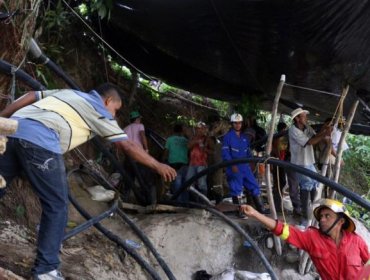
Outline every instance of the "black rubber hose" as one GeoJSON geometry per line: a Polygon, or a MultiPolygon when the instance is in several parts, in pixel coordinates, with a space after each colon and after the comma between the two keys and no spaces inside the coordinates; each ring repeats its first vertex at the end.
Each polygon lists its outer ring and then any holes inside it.
{"type": "MultiPolygon", "coordinates": [[[[151,277],[156,280],[162,280],[158,274],[133,248],[128,245],[119,237],[107,229],[99,223],[95,223],[94,226],[96,228],[102,233],[109,239],[114,242],[119,246],[123,248],[132,258],[136,260],[141,267],[148,272],[151,277]]],[[[73,196],[69,192],[68,196],[71,203],[86,220],[91,220],[92,216],[81,206],[73,196]]],[[[67,175],[68,180],[72,173],[79,171],[79,169],[74,169],[69,171],[67,175]]]]}
{"type": "Polygon", "coordinates": [[[47,67],[55,73],[64,81],[73,89],[77,90],[81,90],[79,86],[67,75],[65,73],[60,67],[47,57],[44,55],[42,56],[45,56],[47,60],[48,59],[46,63],[45,64],[47,67]]]}
{"type": "Polygon", "coordinates": [[[65,241],[70,238],[80,233],[85,230],[86,230],[95,224],[98,223],[104,219],[108,217],[117,210],[118,206],[118,198],[113,204],[111,208],[97,216],[92,218],[80,225],[74,228],[66,233],[63,239],[63,241],[65,241]]]}
{"type": "MultiPolygon", "coordinates": [[[[118,214],[132,229],[139,237],[143,242],[150,250],[168,277],[168,278],[172,280],[176,279],[168,266],[162,258],[149,239],[131,220],[120,208],[116,208],[118,214]]],[[[81,172],[92,176],[97,182],[101,183],[110,190],[117,191],[115,187],[111,183],[98,173],[93,170],[87,169],[74,169],[69,172],[81,172]],[[104,182],[99,182],[101,180],[104,182]]]]}
{"type": "MultiPolygon", "coordinates": [[[[26,84],[34,90],[44,90],[47,88],[46,87],[22,70],[20,69],[19,69],[15,71],[15,77],[26,84]]],[[[12,68],[17,68],[17,67],[5,61],[0,59],[0,72],[1,72],[7,75],[12,75],[12,68]]]]}
{"type": "Polygon", "coordinates": [[[253,157],[251,158],[244,158],[236,159],[219,163],[211,166],[204,170],[200,172],[185,182],[181,187],[171,198],[172,200],[175,199],[184,191],[194,182],[199,178],[209,173],[216,171],[217,169],[237,164],[253,162],[256,163],[264,163],[278,166],[307,176],[316,180],[333,189],[344,196],[361,206],[370,212],[370,202],[366,200],[359,195],[351,191],[344,186],[331,180],[330,179],[310,170],[307,169],[289,162],[279,160],[272,158],[267,158],[253,157]]]}
{"type": "MultiPolygon", "coordinates": [[[[140,255],[132,248],[128,245],[119,237],[104,227],[99,223],[94,224],[94,226],[109,239],[114,242],[125,250],[132,258],[136,260],[141,267],[148,272],[148,273],[153,279],[157,280],[161,280],[160,276],[158,274],[140,255]]],[[[78,203],[72,196],[69,196],[70,201],[73,205],[86,220],[90,220],[92,218],[78,203]]]]}
{"type": "Polygon", "coordinates": [[[117,212],[122,218],[132,229],[140,238],[153,254],[156,259],[170,280],[176,280],[176,279],[172,272],[166,263],[158,252],[154,247],[153,245],[147,236],[137,227],[135,223],[133,223],[129,217],[120,209],[118,209],[117,212]]]}
{"type": "Polygon", "coordinates": [[[171,205],[184,206],[192,206],[194,207],[203,209],[208,211],[224,220],[232,227],[238,232],[251,244],[253,249],[257,254],[260,259],[273,280],[278,280],[278,278],[275,273],[270,263],[266,258],[265,256],[256,243],[250,236],[241,226],[225,215],[221,212],[213,208],[206,205],[192,202],[184,203],[179,202],[175,201],[165,201],[163,202],[171,205]]]}

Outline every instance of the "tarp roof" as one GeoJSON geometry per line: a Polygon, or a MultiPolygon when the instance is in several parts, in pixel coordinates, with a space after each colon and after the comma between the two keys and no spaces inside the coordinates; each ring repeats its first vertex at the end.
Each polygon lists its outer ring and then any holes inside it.
{"type": "MultiPolygon", "coordinates": [[[[117,0],[114,4],[110,20],[104,28],[104,37],[138,68],[151,75],[177,86],[198,94],[218,99],[238,102],[244,94],[260,96],[262,109],[271,110],[276,88],[282,73],[287,75],[287,83],[339,94],[345,84],[350,84],[350,91],[344,103],[344,115],[348,114],[349,109],[354,101],[360,97],[361,101],[355,117],[359,133],[370,134],[370,76],[369,72],[370,46],[370,2],[362,0],[295,0],[235,0],[231,1],[217,0],[143,0],[139,1],[117,0]]],[[[308,109],[321,121],[334,113],[339,97],[332,95],[289,87],[284,87],[279,110],[286,114],[300,105],[308,109]]]]}

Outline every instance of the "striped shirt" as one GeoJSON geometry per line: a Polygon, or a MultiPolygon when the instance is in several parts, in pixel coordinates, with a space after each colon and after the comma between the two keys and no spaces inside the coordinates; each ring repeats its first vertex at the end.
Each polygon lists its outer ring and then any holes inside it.
{"type": "Polygon", "coordinates": [[[12,137],[25,139],[50,150],[56,151],[51,145],[45,147],[37,135],[38,131],[31,131],[30,126],[22,125],[22,119],[28,124],[33,121],[37,122],[36,126],[45,126],[50,133],[49,137],[52,138],[52,134],[56,134],[59,144],[59,149],[63,154],[84,143],[97,135],[111,142],[115,142],[127,140],[127,136],[114,119],[110,112],[106,110],[102,99],[96,91],[92,91],[89,93],[85,93],[68,89],[54,90],[40,91],[35,93],[38,101],[17,111],[12,117],[17,119],[21,122],[20,129],[12,137]]]}

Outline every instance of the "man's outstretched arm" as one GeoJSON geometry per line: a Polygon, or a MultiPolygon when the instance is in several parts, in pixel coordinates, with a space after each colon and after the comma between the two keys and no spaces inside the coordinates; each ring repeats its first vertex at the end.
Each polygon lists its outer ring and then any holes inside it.
{"type": "Polygon", "coordinates": [[[129,140],[125,141],[121,141],[115,143],[123,152],[134,160],[151,168],[161,175],[165,181],[173,181],[177,175],[175,170],[171,167],[165,164],[159,162],[142,149],[139,145],[129,140]]]}
{"type": "Polygon", "coordinates": [[[245,214],[249,217],[255,218],[257,220],[267,227],[268,229],[272,231],[275,229],[277,222],[278,221],[274,220],[263,214],[262,214],[253,208],[252,206],[244,204],[240,206],[240,211],[245,214]]]}
{"type": "Polygon", "coordinates": [[[11,104],[6,107],[5,109],[0,112],[0,117],[4,117],[8,118],[14,113],[18,110],[37,101],[35,92],[33,91],[29,91],[31,92],[28,92],[19,98],[11,104]]]}

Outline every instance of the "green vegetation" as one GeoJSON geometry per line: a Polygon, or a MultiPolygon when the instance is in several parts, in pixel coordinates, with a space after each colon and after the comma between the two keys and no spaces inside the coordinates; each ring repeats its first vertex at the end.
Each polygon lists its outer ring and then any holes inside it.
{"type": "MultiPolygon", "coordinates": [[[[354,135],[348,135],[347,140],[350,149],[345,152],[343,157],[345,164],[342,170],[340,181],[343,185],[348,186],[352,190],[361,195],[366,199],[370,201],[370,136],[354,135]]],[[[354,217],[362,221],[367,228],[370,229],[370,217],[364,209],[354,204],[349,204],[348,207],[350,214],[354,217]]]]}

